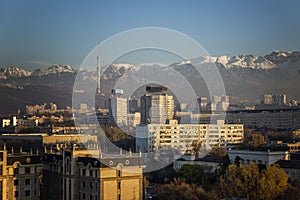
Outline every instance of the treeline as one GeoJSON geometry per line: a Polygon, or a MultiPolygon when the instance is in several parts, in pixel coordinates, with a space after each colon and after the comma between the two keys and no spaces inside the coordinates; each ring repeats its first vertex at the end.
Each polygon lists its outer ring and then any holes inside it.
{"type": "MultiPolygon", "coordinates": [[[[277,165],[268,166],[256,165],[253,161],[248,165],[242,165],[238,162],[231,164],[225,163],[221,164],[217,170],[213,171],[195,164],[185,164],[178,171],[174,171],[171,165],[166,168],[147,175],[149,182],[153,184],[153,199],[162,200],[182,200],[186,199],[201,200],[212,200],[232,198],[263,200],[287,200],[298,200],[300,196],[300,182],[296,181],[291,181],[285,171],[277,165]]],[[[227,156],[224,156],[224,160],[228,160],[227,156]]]]}

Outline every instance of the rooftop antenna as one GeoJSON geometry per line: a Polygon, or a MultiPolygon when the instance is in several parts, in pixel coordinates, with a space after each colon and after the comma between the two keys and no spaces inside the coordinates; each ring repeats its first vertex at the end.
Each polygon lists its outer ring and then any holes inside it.
{"type": "Polygon", "coordinates": [[[101,75],[100,70],[101,69],[100,62],[100,53],[99,42],[98,40],[97,47],[97,94],[99,95],[101,94],[100,85],[100,79],[101,75]]]}

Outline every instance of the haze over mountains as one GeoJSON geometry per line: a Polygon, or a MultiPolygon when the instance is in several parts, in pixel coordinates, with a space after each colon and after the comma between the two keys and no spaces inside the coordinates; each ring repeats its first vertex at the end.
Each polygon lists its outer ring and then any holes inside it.
{"type": "MultiPolygon", "coordinates": [[[[300,84],[300,52],[293,52],[275,51],[265,56],[240,55],[236,56],[204,57],[198,58],[193,69],[190,61],[185,61],[167,66],[161,66],[156,64],[137,66],[129,64],[113,64],[107,67],[101,79],[102,92],[108,97],[110,91],[121,77],[126,73],[128,79],[139,81],[144,74],[151,74],[156,77],[160,74],[160,70],[164,70],[172,79],[174,69],[181,73],[185,78],[191,82],[198,96],[209,96],[206,85],[202,77],[195,75],[195,68],[208,67],[216,66],[220,72],[223,79],[227,95],[238,96],[248,100],[252,105],[257,101],[263,93],[287,94],[289,98],[300,99],[299,82],[300,84]]],[[[67,65],[65,66],[60,65],[56,66],[52,66],[46,69],[39,69],[32,71],[25,70],[18,67],[0,67],[0,88],[1,96],[0,113],[10,113],[14,112],[19,108],[24,111],[26,104],[34,104],[48,102],[55,102],[61,107],[72,104],[72,94],[74,81],[78,73],[77,79],[86,82],[87,87],[90,83],[94,84],[97,78],[96,71],[78,71],[67,65]]],[[[184,88],[182,90],[184,96],[184,88]]]]}

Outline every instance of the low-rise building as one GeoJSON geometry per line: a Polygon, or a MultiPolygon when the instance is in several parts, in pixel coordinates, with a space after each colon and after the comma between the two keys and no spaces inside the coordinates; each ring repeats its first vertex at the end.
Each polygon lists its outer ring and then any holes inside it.
{"type": "Polygon", "coordinates": [[[174,160],[173,166],[174,170],[179,170],[184,165],[197,165],[201,166],[204,170],[206,172],[213,172],[218,169],[220,169],[221,165],[224,161],[224,157],[220,157],[212,155],[206,155],[206,156],[202,158],[198,158],[194,156],[191,158],[187,158],[184,156],[183,156],[175,161],[174,160]]]}
{"type": "Polygon", "coordinates": [[[228,154],[231,163],[234,163],[236,159],[239,159],[239,162],[246,165],[250,163],[251,161],[256,163],[257,164],[271,165],[280,160],[288,160],[289,158],[289,152],[287,151],[260,151],[240,150],[228,150],[228,154]]]}

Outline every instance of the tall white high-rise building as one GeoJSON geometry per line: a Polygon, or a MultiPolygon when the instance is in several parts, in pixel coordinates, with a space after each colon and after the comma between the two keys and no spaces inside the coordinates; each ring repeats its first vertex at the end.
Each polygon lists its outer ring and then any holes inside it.
{"type": "Polygon", "coordinates": [[[127,126],[127,119],[128,109],[127,102],[127,98],[122,97],[123,93],[123,90],[119,89],[116,89],[112,91],[112,96],[110,99],[110,109],[111,115],[118,126],[127,126]]]}
{"type": "Polygon", "coordinates": [[[147,86],[146,90],[147,90],[148,93],[141,97],[141,124],[165,124],[166,120],[170,120],[173,119],[174,115],[174,100],[172,95],[168,95],[166,92],[167,88],[162,86],[147,86]]]}

